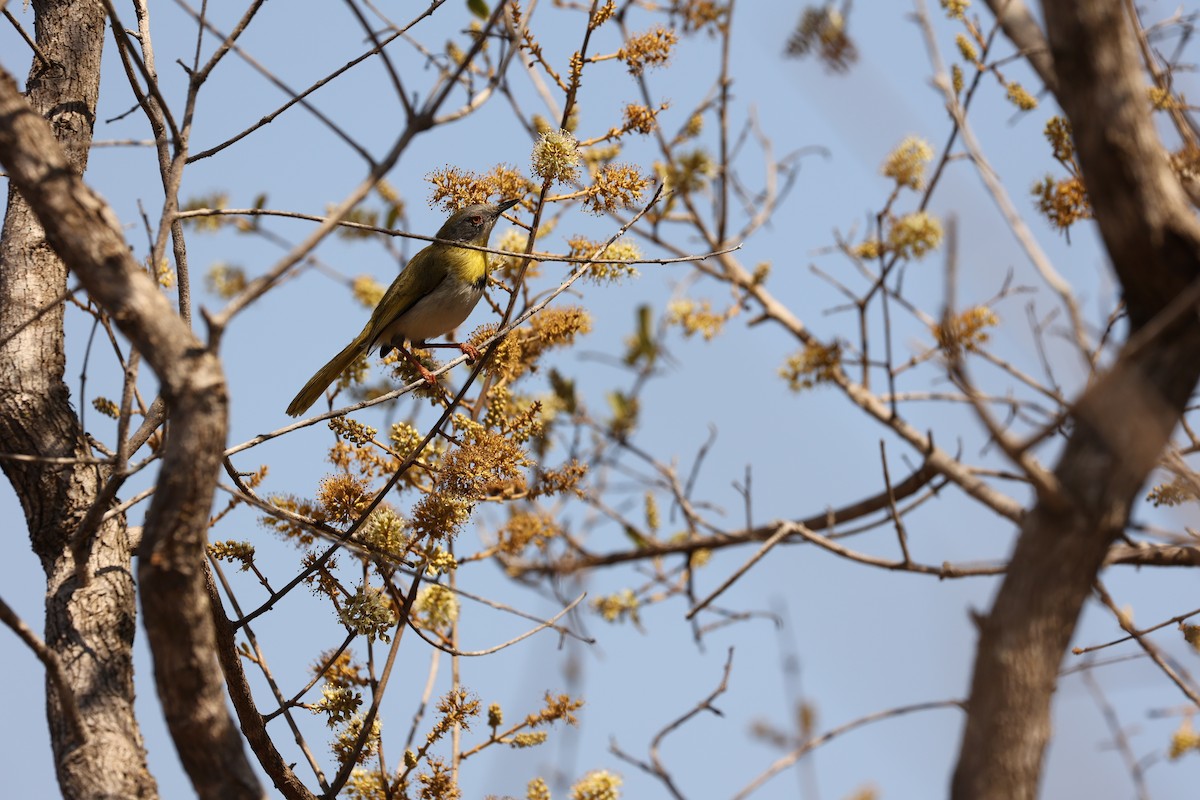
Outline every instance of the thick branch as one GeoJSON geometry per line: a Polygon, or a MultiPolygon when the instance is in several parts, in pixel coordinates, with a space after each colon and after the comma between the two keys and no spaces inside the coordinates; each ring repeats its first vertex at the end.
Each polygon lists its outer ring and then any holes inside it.
{"type": "MultiPolygon", "coordinates": [[[[515,562],[504,565],[512,575],[541,574],[565,575],[600,567],[673,555],[684,555],[703,550],[711,550],[765,541],[778,536],[781,530],[794,524],[789,521],[778,521],[762,526],[738,531],[717,533],[706,536],[696,536],[680,541],[648,541],[636,549],[597,554],[571,554],[550,563],[531,563],[515,562]]],[[[816,514],[798,522],[800,526],[813,530],[823,530],[857,520],[889,507],[889,501],[904,499],[918,492],[938,476],[938,470],[926,462],[902,482],[892,487],[892,497],[886,491],[850,505],[816,514]]],[[[785,533],[785,539],[802,540],[799,535],[785,533]]]]}
{"type": "Polygon", "coordinates": [[[10,75],[0,70],[0,159],[14,187],[24,196],[44,228],[47,243],[79,278],[91,297],[104,307],[159,377],[172,422],[166,441],[157,491],[147,515],[139,556],[139,577],[145,623],[154,658],[158,691],[179,756],[201,798],[258,797],[262,794],[225,706],[203,573],[203,544],[226,431],[227,399],[223,374],[216,356],[205,350],[175,313],[146,271],[134,260],[109,207],[71,169],[45,121],[30,108],[10,75]]]}
{"type": "MultiPolygon", "coordinates": [[[[0,463],[22,505],[32,547],[45,572],[44,656],[47,666],[46,713],[59,791],[64,798],[133,797],[149,800],[158,795],[134,712],[132,649],[136,612],[129,539],[123,514],[114,514],[92,530],[79,564],[67,543],[88,513],[112,470],[94,459],[64,378],[64,300],[69,296],[66,267],[48,246],[34,211],[10,183],[0,239],[0,449],[21,457],[0,463]],[[76,580],[77,569],[93,577],[85,587],[76,580]]],[[[26,101],[36,114],[48,121],[64,154],[64,169],[82,175],[92,141],[104,38],[102,10],[95,4],[63,0],[35,0],[36,51],[26,83],[26,101]]],[[[31,720],[12,721],[13,726],[33,724],[31,720]]]]}
{"type": "Polygon", "coordinates": [[[1124,292],[1132,333],[1112,370],[1092,385],[1074,406],[1072,432],[1054,474],[1063,491],[1055,498],[1041,497],[1025,519],[1010,565],[991,612],[983,619],[965,732],[953,784],[954,798],[1035,798],[1038,788],[1057,673],[1082,608],[1113,540],[1125,529],[1134,499],[1156,462],[1200,374],[1200,325],[1193,306],[1167,308],[1200,277],[1200,230],[1156,136],[1127,18],[1117,0],[1063,0],[1044,4],[1048,34],[1058,78],[1059,102],[1071,120],[1082,170],[1099,228],[1124,292]]]}
{"type": "Polygon", "coordinates": [[[1046,88],[1053,92],[1057,92],[1057,80],[1049,46],[1037,21],[1022,0],[985,0],[1009,40],[1022,52],[1029,64],[1039,76],[1046,88]]]}

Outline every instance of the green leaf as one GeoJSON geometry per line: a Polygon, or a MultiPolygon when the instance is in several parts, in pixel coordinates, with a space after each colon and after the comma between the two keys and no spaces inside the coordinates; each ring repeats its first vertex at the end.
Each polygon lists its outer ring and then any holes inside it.
{"type": "Polygon", "coordinates": [[[574,414],[578,406],[575,386],[575,382],[567,378],[556,370],[552,368],[549,374],[549,381],[555,395],[563,404],[564,409],[567,413],[574,414]]]}
{"type": "Polygon", "coordinates": [[[468,8],[474,15],[482,20],[487,20],[490,16],[491,12],[487,3],[483,0],[468,0],[467,3],[468,8]]]}
{"type": "Polygon", "coordinates": [[[624,357],[624,363],[630,366],[634,366],[644,359],[650,365],[654,365],[658,352],[658,348],[654,340],[652,310],[649,305],[643,304],[636,309],[636,330],[634,335],[628,342],[628,349],[624,357]]]}

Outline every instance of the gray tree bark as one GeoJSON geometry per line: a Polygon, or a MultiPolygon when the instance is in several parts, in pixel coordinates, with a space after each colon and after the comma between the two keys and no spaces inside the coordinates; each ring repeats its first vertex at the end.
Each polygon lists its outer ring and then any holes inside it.
{"type": "MultiPolygon", "coordinates": [[[[60,2],[37,6],[39,40],[55,14],[64,16],[62,40],[41,80],[57,79],[77,53],[88,53],[89,96],[62,95],[45,112],[83,115],[61,123],[70,130],[87,130],[87,140],[65,151],[41,114],[20,94],[11,75],[0,68],[0,160],[10,180],[10,214],[6,222],[0,303],[6,316],[3,374],[13,382],[0,391],[5,411],[12,410],[20,425],[4,414],[7,440],[17,452],[69,460],[52,464],[18,461],[6,466],[26,508],[36,549],[52,564],[59,591],[52,586],[48,603],[65,602],[75,631],[97,634],[75,647],[92,647],[87,659],[103,660],[119,649],[122,700],[127,712],[133,698],[128,648],[135,628],[125,528],[101,525],[90,548],[94,560],[120,554],[110,570],[76,569],[70,558],[74,533],[98,498],[107,472],[92,467],[78,470],[68,457],[86,455],[83,432],[70,408],[63,372],[62,298],[67,266],[159,377],[170,423],[161,451],[161,468],[138,550],[138,585],[160,701],[178,754],[200,798],[219,800],[262,797],[262,792],[226,706],[212,618],[204,581],[205,536],[227,429],[227,395],[221,364],[177,315],[145,269],[133,257],[111,210],[80,178],[94,114],[103,18],[98,3],[60,2]],[[65,464],[84,478],[64,483],[55,475],[65,464]],[[117,613],[102,604],[124,601],[117,613]],[[52,516],[70,508],[67,519],[52,516]]],[[[145,797],[156,793],[143,761],[116,761],[119,746],[142,748],[130,711],[126,728],[103,740],[85,723],[85,743],[55,751],[66,795],[72,797],[145,797]],[[121,781],[121,770],[137,773],[121,781]]],[[[81,710],[89,710],[97,687],[83,678],[77,684],[81,710]]],[[[63,727],[51,716],[51,728],[63,727]]]]}
{"type": "Polygon", "coordinates": [[[180,759],[200,797],[221,800],[261,797],[261,791],[225,702],[212,617],[204,583],[204,543],[227,427],[227,394],[220,361],[197,340],[187,325],[177,315],[145,269],[134,260],[111,209],[70,168],[50,129],[18,92],[12,77],[0,69],[0,160],[17,190],[25,197],[44,230],[47,244],[71,268],[93,300],[103,307],[160,378],[170,424],[162,449],[161,468],[138,550],[138,578],[145,625],[154,660],[158,694],[180,759]]]}
{"type": "MultiPolygon", "coordinates": [[[[130,549],[124,517],[116,516],[97,527],[83,570],[92,577],[86,588],[79,585],[70,541],[111,472],[103,466],[0,459],[0,465],[16,491],[25,514],[31,544],[46,574],[44,641],[62,666],[80,708],[85,740],[77,740],[65,722],[55,686],[47,680],[47,718],[61,794],[68,798],[156,798],[157,786],[147,769],[142,737],[133,712],[134,692],[131,649],[137,621],[130,549]]],[[[64,380],[63,319],[67,269],[50,247],[33,210],[11,183],[0,241],[0,451],[44,458],[84,458],[92,456],[64,380]]],[[[51,0],[36,0],[36,43],[50,64],[35,56],[26,84],[28,104],[50,124],[64,152],[67,169],[78,176],[86,168],[96,110],[105,19],[101,4],[51,0]]]]}
{"type": "Polygon", "coordinates": [[[982,621],[964,735],[952,786],[953,797],[1029,800],[1037,795],[1046,744],[1050,735],[1050,708],[1058,673],[1079,616],[1113,540],[1124,531],[1133,504],[1162,451],[1200,377],[1200,227],[1152,124],[1146,88],[1128,19],[1119,0],[1059,0],[1043,3],[1059,103],[1071,122],[1088,195],[1112,265],[1122,286],[1131,332],[1113,368],[1086,390],[1073,409],[1071,434],[1054,473],[1057,485],[1042,493],[1025,518],[1009,567],[990,612],[982,621]]]}

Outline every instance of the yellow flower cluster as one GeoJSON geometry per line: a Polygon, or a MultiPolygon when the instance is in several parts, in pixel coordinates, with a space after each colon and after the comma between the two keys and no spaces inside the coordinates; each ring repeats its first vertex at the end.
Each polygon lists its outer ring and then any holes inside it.
{"type": "Polygon", "coordinates": [[[1185,640],[1195,651],[1200,652],[1200,625],[1185,624],[1181,622],[1179,628],[1185,640]]]}
{"type": "Polygon", "coordinates": [[[940,0],[941,7],[945,9],[948,18],[955,19],[963,19],[965,12],[970,5],[970,0],[940,0]]]}
{"type": "Polygon", "coordinates": [[[1170,759],[1174,760],[1179,758],[1190,750],[1200,751],[1200,733],[1195,732],[1190,719],[1185,719],[1172,736],[1168,754],[1170,759]]]}
{"type": "Polygon", "coordinates": [[[1063,163],[1073,162],[1074,154],[1074,147],[1071,127],[1069,121],[1062,117],[1057,115],[1050,118],[1044,126],[1044,135],[1052,147],[1053,155],[1056,160],[1063,163]]]}
{"type": "Polygon", "coordinates": [[[652,133],[657,124],[656,113],[646,106],[632,103],[626,106],[624,110],[624,117],[623,130],[636,132],[644,135],[652,133]]]}
{"type": "MultiPolygon", "coordinates": [[[[355,715],[337,736],[331,744],[331,749],[340,764],[344,764],[354,757],[354,746],[363,729],[365,718],[361,715],[355,715]]],[[[359,764],[365,764],[375,754],[379,746],[381,729],[380,721],[377,716],[373,721],[371,728],[364,745],[355,762],[359,764]]]]}
{"type": "Polygon", "coordinates": [[[964,33],[958,33],[955,38],[955,43],[959,50],[960,54],[965,61],[975,63],[978,61],[978,54],[974,44],[964,33]]]}
{"type": "Polygon", "coordinates": [[[206,276],[206,283],[209,290],[223,299],[229,299],[241,292],[248,285],[244,270],[240,267],[221,262],[217,262],[210,267],[206,276]]]}
{"type": "Polygon", "coordinates": [[[1189,145],[1185,145],[1184,147],[1170,155],[1170,163],[1172,168],[1185,183],[1200,180],[1200,148],[1189,145]]]}
{"type": "Polygon", "coordinates": [[[397,624],[397,616],[389,597],[378,587],[360,586],[354,594],[346,598],[338,614],[341,623],[359,635],[387,642],[391,639],[387,632],[397,624]]]}
{"type": "MultiPolygon", "coordinates": [[[[619,239],[599,253],[602,243],[594,241],[582,236],[574,236],[568,240],[569,255],[576,258],[594,258],[608,260],[616,260],[637,261],[644,257],[637,243],[624,238],[619,239]]],[[[639,273],[634,264],[608,263],[593,263],[589,267],[584,279],[596,284],[615,283],[627,277],[637,277],[639,273]]]]}
{"type": "Polygon", "coordinates": [[[728,11],[728,5],[715,2],[711,0],[685,0],[676,4],[676,12],[681,14],[683,21],[683,32],[688,33],[696,32],[711,26],[711,34],[724,30],[724,19],[728,11]]]}
{"type": "Polygon", "coordinates": [[[521,493],[525,487],[525,477],[522,469],[531,463],[524,451],[510,439],[460,415],[455,420],[460,429],[461,444],[442,458],[433,492],[424,496],[414,507],[411,516],[411,527],[417,538],[441,541],[454,537],[468,519],[475,503],[488,496],[521,493]]]}
{"type": "Polygon", "coordinates": [[[1149,97],[1153,108],[1161,111],[1178,109],[1184,107],[1183,103],[1171,93],[1170,89],[1151,86],[1148,90],[1149,97]]]}
{"type": "Polygon", "coordinates": [[[93,408],[101,414],[114,419],[118,418],[120,413],[119,406],[112,400],[98,395],[92,402],[93,408]]]}
{"type": "MultiPolygon", "coordinates": [[[[301,545],[311,544],[314,538],[312,533],[301,524],[281,517],[265,514],[258,519],[261,525],[301,545]]],[[[276,507],[300,516],[319,522],[324,522],[324,512],[316,503],[290,495],[276,495],[269,498],[269,502],[276,507]]]]}
{"type": "Polygon", "coordinates": [[[521,732],[513,736],[511,746],[519,749],[533,747],[544,743],[548,737],[548,732],[544,731],[521,732]]]}
{"type": "Polygon", "coordinates": [[[352,287],[352,293],[355,299],[366,308],[374,309],[385,293],[385,287],[369,275],[360,275],[353,280],[352,287]]]}
{"type": "Polygon", "coordinates": [[[407,538],[404,534],[407,522],[387,504],[381,504],[371,514],[357,534],[360,539],[374,550],[381,553],[399,555],[406,549],[407,538]]]}
{"type": "Polygon", "coordinates": [[[724,325],[738,310],[738,305],[732,305],[726,312],[718,313],[713,311],[710,301],[706,300],[698,302],[685,298],[672,301],[667,305],[667,324],[677,325],[682,328],[686,338],[699,333],[706,341],[710,341],[720,333],[724,325]]]}
{"type": "Polygon", "coordinates": [[[652,492],[646,491],[644,498],[644,509],[646,524],[651,531],[655,531],[659,528],[660,520],[658,505],[655,496],[652,492]]]}
{"type": "Polygon", "coordinates": [[[317,663],[313,665],[312,671],[319,676],[323,675],[326,681],[338,686],[364,686],[370,684],[370,679],[363,674],[363,667],[353,661],[351,650],[342,650],[326,667],[324,662],[329,661],[333,651],[324,652],[319,658],[317,663]]]}
{"type": "Polygon", "coordinates": [[[791,57],[803,57],[814,50],[827,69],[833,72],[845,72],[858,58],[856,47],[848,35],[844,16],[830,4],[822,7],[809,7],[802,13],[801,18],[785,47],[785,54],[791,57]]]}
{"type": "Polygon", "coordinates": [[[315,714],[326,714],[326,722],[329,727],[335,727],[339,724],[349,723],[352,718],[356,715],[362,703],[361,693],[348,687],[326,682],[322,688],[322,699],[311,706],[311,711],[315,714]]]}
{"type": "Polygon", "coordinates": [[[461,800],[461,791],[455,780],[453,772],[440,757],[428,756],[429,771],[418,774],[418,780],[422,785],[419,796],[423,800],[461,800]]]}
{"type": "Polygon", "coordinates": [[[174,287],[176,280],[176,276],[174,270],[166,260],[162,259],[158,263],[154,272],[154,276],[157,283],[162,287],[168,289],[174,287]]]}
{"type": "Polygon", "coordinates": [[[207,547],[207,551],[210,557],[230,563],[236,562],[240,563],[240,570],[245,571],[249,569],[255,554],[255,548],[247,542],[230,541],[210,543],[207,547]]]}
{"type": "Polygon", "coordinates": [[[427,745],[435,742],[456,726],[468,729],[473,718],[479,715],[482,705],[479,699],[462,686],[449,690],[439,701],[437,707],[439,717],[426,737],[427,745]]]}
{"type": "MultiPolygon", "coordinates": [[[[498,273],[502,279],[510,281],[514,280],[523,259],[515,256],[508,256],[493,254],[488,254],[490,269],[498,273]]],[[[528,234],[519,228],[511,227],[504,231],[493,246],[497,249],[512,252],[523,252],[528,244],[528,234]]],[[[526,277],[532,278],[539,274],[539,262],[531,261],[526,271],[526,277]]]]}
{"type": "Polygon", "coordinates": [[[371,502],[373,494],[365,480],[345,473],[325,477],[319,486],[317,500],[323,512],[323,520],[336,523],[353,523],[371,502]]]}
{"type": "Polygon", "coordinates": [[[438,584],[432,584],[421,590],[414,604],[414,621],[427,630],[447,631],[459,617],[459,603],[450,590],[438,584]]]}
{"type": "Polygon", "coordinates": [[[617,775],[606,770],[597,770],[588,773],[571,787],[571,800],[619,800],[620,796],[619,788],[622,784],[622,779],[617,775]]]}
{"type": "Polygon", "coordinates": [[[1025,89],[1018,83],[1014,81],[1009,83],[1006,88],[1006,95],[1009,101],[1023,111],[1029,111],[1035,109],[1038,105],[1038,101],[1025,89]]]}
{"type": "Polygon", "coordinates": [[[689,117],[688,121],[681,130],[677,141],[695,138],[702,133],[704,125],[704,118],[702,114],[696,113],[689,117]]]}
{"type": "Polygon", "coordinates": [[[545,706],[537,713],[527,715],[524,722],[525,726],[534,727],[561,721],[574,726],[578,724],[578,719],[573,713],[584,705],[584,700],[576,700],[565,694],[554,695],[547,691],[544,695],[545,706]]]}
{"type": "MultiPolygon", "coordinates": [[[[379,212],[376,210],[357,207],[343,214],[341,218],[341,222],[353,224],[349,226],[340,226],[337,231],[340,237],[346,239],[364,239],[373,236],[374,232],[366,227],[379,227],[379,212]]],[[[331,217],[336,209],[333,205],[327,205],[326,211],[331,217]]]]}
{"type": "Polygon", "coordinates": [[[639,620],[638,611],[640,607],[640,601],[631,589],[625,589],[611,595],[596,597],[591,602],[592,608],[608,622],[624,621],[627,617],[636,624],[639,620]]]}
{"type": "Polygon", "coordinates": [[[457,569],[458,565],[457,560],[453,554],[439,547],[434,547],[431,553],[426,552],[426,574],[435,579],[439,573],[447,573],[457,569]]]}
{"type": "Polygon", "coordinates": [[[532,183],[516,169],[502,164],[483,174],[479,174],[451,166],[429,173],[426,178],[434,188],[430,199],[430,206],[440,205],[447,211],[453,211],[473,203],[486,203],[491,197],[510,198],[522,197],[534,188],[532,183]]]}
{"type": "Polygon", "coordinates": [[[1165,506],[1172,507],[1197,500],[1197,495],[1189,482],[1178,476],[1169,482],[1154,486],[1148,494],[1146,499],[1157,507],[1165,506]]]}
{"type": "Polygon", "coordinates": [[[592,183],[583,199],[584,208],[596,214],[602,214],[630,207],[639,202],[645,189],[652,182],[649,177],[642,174],[636,166],[611,163],[604,165],[595,175],[592,183]]]}
{"type": "Polygon", "coordinates": [[[550,515],[542,513],[519,512],[514,514],[500,530],[498,547],[504,552],[511,555],[518,555],[531,545],[543,551],[562,531],[550,515]]]}
{"type": "MultiPolygon", "coordinates": [[[[500,344],[489,366],[489,371],[506,381],[512,382],[532,368],[543,354],[553,347],[572,344],[577,335],[588,333],[592,328],[591,316],[581,307],[571,306],[563,308],[548,308],[533,317],[528,327],[511,332],[500,344]]],[[[474,331],[470,340],[477,345],[494,335],[497,327],[493,324],[487,324],[474,331]]]]}
{"type": "Polygon", "coordinates": [[[963,351],[976,352],[989,338],[988,328],[998,325],[999,321],[992,310],[984,306],[975,306],[953,317],[949,320],[933,326],[933,333],[939,348],[949,355],[961,354],[963,351]]]}
{"type": "Polygon", "coordinates": [[[560,468],[544,468],[539,474],[537,483],[530,491],[530,499],[564,494],[570,492],[578,496],[582,496],[584,491],[581,485],[587,474],[588,468],[586,464],[573,460],[560,468]]]}
{"type": "Polygon", "coordinates": [[[339,438],[351,443],[362,446],[370,444],[377,433],[376,429],[347,417],[334,417],[328,420],[327,425],[339,438]]]}
{"type": "Polygon", "coordinates": [[[786,381],[793,391],[801,391],[833,379],[841,365],[842,350],[840,344],[824,345],[818,342],[813,342],[806,345],[804,349],[789,357],[779,373],[786,381]]]}
{"type": "Polygon", "coordinates": [[[882,175],[894,179],[898,187],[908,187],[919,192],[924,186],[925,177],[924,173],[925,165],[931,161],[934,155],[931,146],[921,138],[911,136],[904,139],[888,156],[882,168],[882,175]]]}
{"type": "Polygon", "coordinates": [[[1041,183],[1034,186],[1032,192],[1037,199],[1038,208],[1054,226],[1064,231],[1080,219],[1092,218],[1092,211],[1084,185],[1080,179],[1073,176],[1057,181],[1047,175],[1041,183]]]}
{"type": "MultiPolygon", "coordinates": [[[[193,198],[184,203],[180,211],[198,211],[204,209],[213,209],[220,210],[228,207],[229,199],[227,194],[221,193],[193,198]]],[[[200,232],[212,232],[220,229],[228,218],[219,215],[187,217],[184,222],[200,232]]]]}
{"type": "Polygon", "coordinates": [[[919,211],[898,218],[892,221],[888,231],[887,248],[902,258],[918,258],[937,248],[943,237],[942,226],[936,218],[924,211],[919,211]]]}
{"type": "Polygon", "coordinates": [[[485,427],[498,431],[516,444],[523,445],[532,439],[541,439],[545,434],[545,427],[542,401],[514,395],[506,385],[497,384],[488,391],[488,407],[483,420],[485,427]]]}
{"type": "Polygon", "coordinates": [[[531,161],[532,171],[545,181],[565,183],[577,179],[579,175],[580,158],[578,142],[572,134],[566,131],[561,130],[544,132],[534,145],[531,161]]]}
{"type": "Polygon", "coordinates": [[[439,541],[451,538],[456,535],[461,527],[469,518],[475,502],[466,498],[444,492],[434,492],[423,497],[414,507],[411,513],[410,524],[415,536],[420,539],[429,538],[439,541]]]}
{"type": "Polygon", "coordinates": [[[707,151],[699,147],[691,151],[680,153],[669,163],[655,162],[654,167],[657,174],[669,190],[685,193],[692,193],[705,187],[717,171],[716,163],[707,151]]]}
{"type": "Polygon", "coordinates": [[[669,58],[672,49],[678,38],[673,30],[658,26],[645,33],[631,36],[617,54],[617,58],[625,63],[632,75],[641,75],[647,67],[663,66],[669,58]]]}
{"type": "Polygon", "coordinates": [[[402,457],[406,457],[416,449],[423,437],[415,427],[406,422],[399,422],[393,424],[389,433],[389,440],[393,449],[402,457]]]}
{"type": "Polygon", "coordinates": [[[616,10],[615,0],[606,0],[605,3],[597,8],[589,21],[589,29],[593,30],[602,25],[610,19],[616,10]]]}
{"type": "MultiPolygon", "coordinates": [[[[389,778],[377,769],[366,769],[357,767],[352,770],[351,775],[345,784],[344,796],[351,800],[384,800],[392,794],[389,778]]],[[[404,792],[405,783],[401,782],[401,792],[404,792]]]]}

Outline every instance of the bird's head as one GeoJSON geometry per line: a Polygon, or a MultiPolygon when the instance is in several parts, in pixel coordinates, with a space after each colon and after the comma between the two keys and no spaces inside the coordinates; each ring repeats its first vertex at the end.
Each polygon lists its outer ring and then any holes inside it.
{"type": "Polygon", "coordinates": [[[489,237],[494,225],[502,213],[518,203],[520,199],[508,199],[495,204],[475,204],[467,206],[454,213],[437,232],[436,238],[482,246],[487,244],[489,237]]]}

